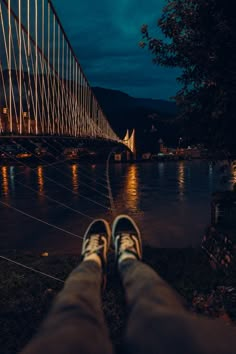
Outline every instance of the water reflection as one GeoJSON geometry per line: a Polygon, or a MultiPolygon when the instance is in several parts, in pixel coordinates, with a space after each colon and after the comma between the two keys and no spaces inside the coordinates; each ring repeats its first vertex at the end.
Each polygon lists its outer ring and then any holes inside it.
{"type": "Polygon", "coordinates": [[[213,164],[211,163],[209,163],[209,178],[212,179],[213,175],[213,164]]]}
{"type": "Polygon", "coordinates": [[[15,192],[15,168],[16,167],[12,166],[10,168],[10,179],[11,191],[15,192]]]}
{"type": "Polygon", "coordinates": [[[8,168],[7,166],[3,166],[1,167],[2,181],[2,191],[4,196],[8,197],[9,195],[9,189],[8,172],[8,168]]]}
{"type": "Polygon", "coordinates": [[[213,178],[214,176],[213,171],[214,173],[213,164],[211,163],[209,163],[209,169],[208,173],[209,181],[209,185],[210,189],[212,189],[213,183],[213,178]]]}
{"type": "Polygon", "coordinates": [[[139,196],[138,189],[139,178],[138,177],[138,166],[135,164],[131,164],[128,168],[125,185],[127,198],[126,205],[126,206],[128,210],[133,212],[137,212],[139,208],[138,207],[139,196]]]}
{"type": "MultiPolygon", "coordinates": [[[[114,196],[117,213],[128,213],[134,217],[141,229],[145,231],[145,242],[154,247],[180,247],[199,246],[204,230],[210,219],[210,207],[211,194],[217,186],[218,180],[218,172],[206,161],[202,162],[196,161],[183,161],[173,162],[138,164],[111,164],[110,171],[112,192],[114,196]],[[212,189],[210,186],[209,178],[213,181],[212,189]],[[180,202],[180,198],[185,198],[180,202]],[[207,173],[209,168],[209,177],[207,173]]],[[[69,173],[69,179],[61,174],[42,166],[36,166],[33,174],[31,168],[0,166],[0,187],[2,199],[11,198],[10,204],[16,205],[18,209],[27,207],[37,217],[41,218],[50,223],[57,221],[59,226],[77,234],[79,230],[85,230],[88,223],[87,217],[78,217],[62,208],[51,207],[46,198],[48,192],[50,197],[57,198],[65,204],[74,202],[72,195],[58,188],[57,184],[47,182],[45,178],[49,175],[55,181],[75,191],[80,193],[80,178],[83,179],[83,172],[80,176],[80,164],[73,163],[64,167],[69,173]],[[27,190],[17,183],[18,179],[23,184],[37,190],[38,194],[35,202],[35,194],[27,190]],[[12,182],[15,186],[15,192],[13,196],[12,182]]],[[[43,231],[45,226],[40,227],[33,219],[27,220],[27,235],[24,227],[19,228],[19,225],[25,225],[21,215],[13,214],[16,222],[12,223],[12,212],[7,209],[1,209],[0,221],[8,237],[0,236],[0,246],[5,247],[6,240],[8,249],[20,248],[29,251],[43,248],[59,253],[66,252],[74,254],[79,242],[73,238],[68,238],[58,234],[57,230],[50,231],[50,238],[43,231]]],[[[104,208],[99,208],[89,201],[86,204],[76,199],[76,208],[95,218],[108,216],[104,208]]],[[[96,170],[88,169],[93,179],[91,183],[96,184],[97,179],[104,178],[105,165],[96,165],[96,170]]],[[[89,189],[84,189],[90,199],[94,199],[94,192],[89,189]]],[[[231,179],[236,183],[236,171],[232,171],[231,179]]],[[[223,187],[229,188],[229,183],[223,187]]]]}
{"type": "Polygon", "coordinates": [[[75,164],[71,166],[72,174],[72,182],[73,190],[74,192],[78,192],[78,166],[79,165],[75,164]]]}
{"type": "Polygon", "coordinates": [[[165,167],[164,162],[159,162],[158,165],[158,169],[161,182],[162,181],[164,176],[165,171],[165,167]]]}
{"type": "Polygon", "coordinates": [[[44,181],[43,168],[42,166],[38,166],[37,169],[38,184],[39,196],[40,200],[43,196],[44,198],[44,181]]]}
{"type": "Polygon", "coordinates": [[[236,163],[232,164],[231,170],[232,176],[232,187],[235,188],[236,184],[236,164],[234,164],[236,163]]]}
{"type": "Polygon", "coordinates": [[[179,195],[181,202],[184,198],[185,192],[185,163],[182,161],[180,161],[178,167],[178,183],[179,191],[179,195]]]}

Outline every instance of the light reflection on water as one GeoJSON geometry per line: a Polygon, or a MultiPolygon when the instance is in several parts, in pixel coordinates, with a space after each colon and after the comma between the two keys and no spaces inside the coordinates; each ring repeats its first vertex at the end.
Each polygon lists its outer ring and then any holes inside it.
{"type": "MultiPolygon", "coordinates": [[[[209,223],[211,194],[219,185],[219,179],[215,168],[211,163],[199,161],[182,161],[178,162],[168,162],[136,164],[115,164],[110,166],[111,184],[117,213],[127,213],[134,217],[143,232],[144,242],[156,247],[186,247],[199,245],[202,236],[205,228],[209,223]]],[[[89,223],[89,219],[50,201],[46,197],[46,195],[92,217],[103,217],[112,220],[109,199],[86,187],[87,182],[104,193],[107,193],[106,187],[96,183],[99,181],[104,183],[104,165],[87,166],[87,173],[83,166],[83,174],[78,164],[61,165],[63,172],[69,173],[69,178],[40,165],[33,171],[29,168],[23,169],[15,166],[1,166],[0,199],[32,215],[79,235],[83,234],[89,223]],[[38,195],[16,183],[17,179],[37,191],[38,195]],[[50,182],[46,177],[54,178],[59,184],[67,186],[67,191],[50,182]],[[91,198],[100,204],[91,204],[91,198]],[[85,177],[86,173],[92,180],[88,181],[85,177]],[[81,198],[80,193],[87,197],[88,200],[81,198]]],[[[46,249],[52,252],[67,253],[76,253],[80,251],[81,240],[66,237],[63,233],[29,219],[7,208],[0,207],[0,221],[3,229],[0,235],[0,247],[7,249],[41,250],[46,249]]],[[[224,188],[232,188],[232,184],[236,182],[236,171],[232,169],[232,178],[224,188]]]]}
{"type": "Polygon", "coordinates": [[[15,177],[15,168],[14,166],[10,166],[10,183],[12,192],[14,193],[15,189],[15,179],[14,181],[15,177]]]}
{"type": "Polygon", "coordinates": [[[4,196],[7,197],[8,197],[9,191],[9,183],[8,168],[7,166],[3,166],[1,167],[2,181],[2,191],[4,196]]]}
{"type": "Polygon", "coordinates": [[[79,184],[78,181],[78,164],[74,164],[71,166],[72,180],[73,191],[77,193],[78,191],[79,184]]]}
{"type": "Polygon", "coordinates": [[[127,202],[126,207],[129,211],[134,213],[138,212],[139,208],[138,201],[139,203],[139,191],[138,186],[139,182],[138,173],[138,169],[137,165],[133,164],[128,166],[127,170],[125,186],[125,192],[127,196],[127,202]]]}
{"type": "Polygon", "coordinates": [[[180,200],[183,200],[185,192],[184,190],[185,186],[185,165],[184,161],[180,161],[179,163],[178,170],[178,178],[179,192],[180,200]]]}
{"type": "Polygon", "coordinates": [[[232,180],[232,188],[235,188],[236,184],[236,164],[235,164],[231,166],[232,180]]]}
{"type": "Polygon", "coordinates": [[[39,199],[40,199],[44,197],[44,182],[43,167],[38,165],[37,170],[38,185],[39,195],[38,193],[39,199]]]}

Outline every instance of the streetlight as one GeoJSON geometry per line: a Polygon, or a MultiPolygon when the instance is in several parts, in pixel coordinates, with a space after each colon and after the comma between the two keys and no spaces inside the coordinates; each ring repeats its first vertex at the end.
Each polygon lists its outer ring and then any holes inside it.
{"type": "Polygon", "coordinates": [[[178,147],[180,148],[181,145],[183,141],[183,138],[181,136],[179,139],[179,143],[178,147]]]}

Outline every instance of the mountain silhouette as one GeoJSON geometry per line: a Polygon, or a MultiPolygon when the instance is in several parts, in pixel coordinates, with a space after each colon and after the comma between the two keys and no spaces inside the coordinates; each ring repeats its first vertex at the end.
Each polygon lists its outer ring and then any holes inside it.
{"type": "Polygon", "coordinates": [[[105,114],[111,125],[118,135],[122,137],[125,135],[126,129],[135,129],[137,138],[137,147],[143,151],[152,150],[156,150],[156,146],[159,138],[163,138],[166,143],[173,145],[175,144],[178,138],[178,129],[176,129],[176,118],[178,111],[175,103],[170,101],[140,98],[133,97],[121,91],[108,89],[99,87],[93,87],[93,91],[105,114]]]}

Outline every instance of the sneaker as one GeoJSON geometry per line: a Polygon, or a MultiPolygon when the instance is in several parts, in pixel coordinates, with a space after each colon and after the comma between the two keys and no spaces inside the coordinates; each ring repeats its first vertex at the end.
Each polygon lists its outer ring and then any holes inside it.
{"type": "Polygon", "coordinates": [[[92,222],[91,222],[86,231],[83,239],[82,250],[81,254],[83,260],[90,256],[94,254],[100,257],[103,270],[104,272],[107,262],[107,254],[110,246],[111,240],[111,232],[109,224],[106,220],[100,219],[96,219],[92,222]]]}
{"type": "Polygon", "coordinates": [[[114,219],[112,229],[112,233],[113,243],[115,248],[116,260],[121,261],[127,258],[135,258],[141,261],[142,257],[142,247],[141,234],[139,229],[135,222],[132,218],[127,215],[120,215],[114,219]]]}

